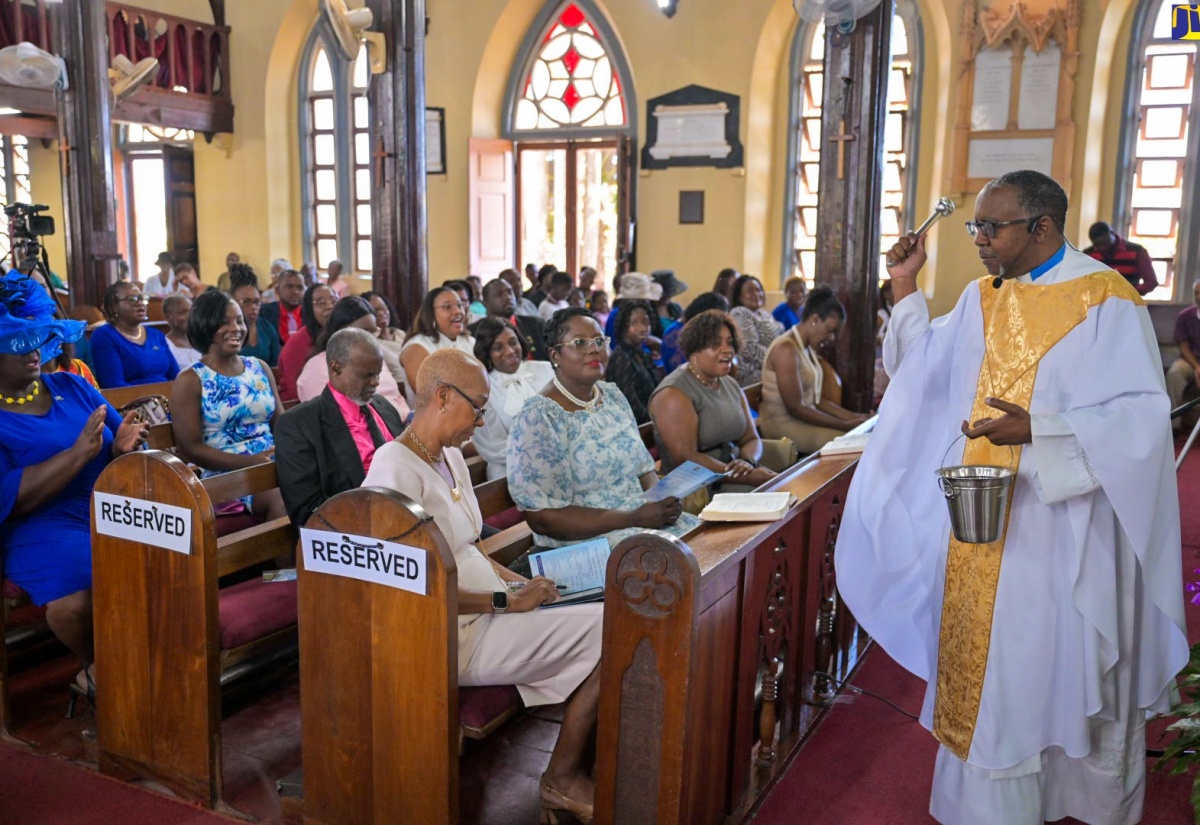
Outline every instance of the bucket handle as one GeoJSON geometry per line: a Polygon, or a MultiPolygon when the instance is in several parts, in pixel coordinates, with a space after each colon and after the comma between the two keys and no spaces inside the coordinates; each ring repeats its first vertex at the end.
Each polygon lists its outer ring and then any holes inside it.
{"type": "MultiPolygon", "coordinates": [[[[965,433],[960,433],[960,435],[952,441],[945,452],[940,466],[944,469],[946,459],[950,451],[959,440],[966,438],[965,433]]],[[[1015,469],[1015,452],[1012,445],[1008,445],[1010,452],[1010,463],[1008,469],[1015,469]]],[[[953,497],[942,484],[942,479],[939,477],[939,486],[941,486],[948,499],[952,499],[953,497]]]]}

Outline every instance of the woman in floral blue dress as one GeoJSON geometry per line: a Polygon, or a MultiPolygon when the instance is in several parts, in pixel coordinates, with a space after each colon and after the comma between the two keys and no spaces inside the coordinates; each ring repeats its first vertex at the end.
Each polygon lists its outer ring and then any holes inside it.
{"type": "Polygon", "coordinates": [[[608,340],[595,320],[583,307],[557,311],[545,329],[555,376],[548,388],[528,399],[514,421],[508,439],[507,460],[510,495],[524,512],[537,544],[544,547],[562,546],[604,536],[614,545],[626,536],[648,529],[661,529],[681,536],[699,523],[695,517],[683,512],[677,497],[647,503],[642,494],[658,481],[653,460],[642,441],[629,404],[617,386],[602,381],[608,361],[608,340]]]}
{"type": "MultiPolygon", "coordinates": [[[[171,399],[172,423],[177,449],[185,459],[203,468],[206,476],[271,461],[274,449],[273,423],[282,405],[270,368],[259,359],[239,355],[247,331],[241,309],[228,293],[209,289],[195,300],[189,319],[188,338],[193,347],[204,354],[200,361],[178,374],[171,399]]],[[[287,514],[278,489],[255,495],[251,504],[254,513],[268,520],[287,514]]]]}

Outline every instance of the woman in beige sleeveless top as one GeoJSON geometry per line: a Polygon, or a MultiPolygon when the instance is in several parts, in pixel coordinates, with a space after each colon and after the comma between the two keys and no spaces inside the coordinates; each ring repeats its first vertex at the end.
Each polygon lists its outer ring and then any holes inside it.
{"type": "Polygon", "coordinates": [[[815,351],[817,346],[835,336],[845,318],[845,311],[828,286],[816,287],[809,295],[801,314],[800,323],[773,341],[764,362],[759,427],[765,438],[790,438],[802,454],[814,453],[829,441],[866,420],[869,416],[853,413],[830,401],[822,399],[822,368],[815,351]]]}

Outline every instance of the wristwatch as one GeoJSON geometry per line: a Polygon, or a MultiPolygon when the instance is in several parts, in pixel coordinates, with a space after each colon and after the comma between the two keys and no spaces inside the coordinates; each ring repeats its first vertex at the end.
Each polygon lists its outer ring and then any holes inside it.
{"type": "Polygon", "coordinates": [[[508,591],[498,591],[492,593],[492,609],[494,614],[501,614],[506,612],[508,608],[508,591]]]}

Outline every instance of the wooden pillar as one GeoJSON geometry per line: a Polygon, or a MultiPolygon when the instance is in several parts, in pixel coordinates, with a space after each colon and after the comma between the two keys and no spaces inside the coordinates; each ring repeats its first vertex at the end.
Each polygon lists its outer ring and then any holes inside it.
{"type": "Polygon", "coordinates": [[[854,411],[867,411],[872,404],[875,351],[875,314],[877,310],[884,133],[887,104],[893,0],[884,0],[876,9],[857,21],[852,32],[845,34],[833,28],[826,29],[824,84],[816,262],[816,283],[831,286],[847,310],[847,322],[837,339],[834,364],[843,380],[843,405],[854,411]]]}
{"type": "Polygon", "coordinates": [[[385,34],[388,72],[371,78],[368,96],[373,170],[372,229],[373,288],[394,300],[405,325],[413,319],[428,286],[426,182],[425,159],[425,0],[366,0],[375,18],[372,30],[385,34]]]}
{"type": "Polygon", "coordinates": [[[91,0],[66,0],[50,5],[53,23],[53,49],[66,63],[69,88],[59,96],[57,110],[59,129],[60,169],[62,173],[66,267],[72,302],[100,306],[105,288],[116,278],[116,262],[120,256],[116,230],[117,212],[112,156],[111,95],[107,72],[108,57],[105,4],[91,0]]]}

